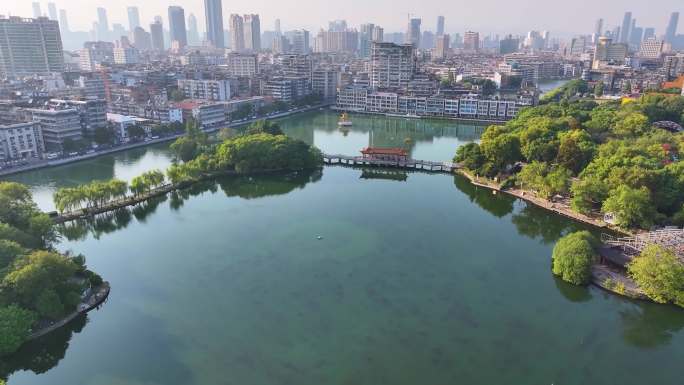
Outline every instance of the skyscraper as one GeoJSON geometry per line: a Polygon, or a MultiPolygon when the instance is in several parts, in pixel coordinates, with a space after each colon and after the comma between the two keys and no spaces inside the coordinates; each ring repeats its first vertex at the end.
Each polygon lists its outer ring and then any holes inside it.
{"type": "Polygon", "coordinates": [[[596,38],[602,36],[603,32],[603,26],[604,20],[601,18],[596,21],[596,22],[594,34],[595,34],[596,38]]]}
{"type": "Polygon", "coordinates": [[[647,40],[655,37],[655,30],[656,29],[648,27],[650,28],[645,28],[644,31],[643,40],[647,40]]]}
{"type": "Polygon", "coordinates": [[[97,10],[98,19],[97,23],[98,27],[97,33],[98,37],[98,40],[103,40],[101,41],[109,40],[109,26],[107,16],[107,12],[105,8],[98,7],[97,10]]]}
{"type": "Polygon", "coordinates": [[[434,59],[445,59],[448,55],[450,48],[450,36],[443,34],[438,36],[437,36],[435,52],[434,59]]]}
{"type": "Polygon", "coordinates": [[[196,16],[192,13],[188,16],[187,31],[187,39],[189,45],[198,45],[202,42],[199,35],[198,22],[196,16]]]}
{"type": "Polygon", "coordinates": [[[438,16],[437,21],[437,25],[436,32],[437,36],[439,36],[444,35],[445,29],[445,17],[443,16],[438,16]]]}
{"type": "Polygon", "coordinates": [[[281,21],[280,19],[276,19],[275,22],[275,31],[277,36],[281,36],[282,34],[281,25],[281,21]]]}
{"type": "Polygon", "coordinates": [[[420,46],[421,36],[421,18],[411,18],[409,22],[407,29],[407,33],[404,41],[408,44],[413,44],[416,49],[420,46]]]}
{"type": "Polygon", "coordinates": [[[236,14],[231,14],[229,20],[229,26],[231,34],[231,48],[233,52],[241,52],[245,50],[244,43],[244,34],[243,19],[240,15],[236,14]]]}
{"type": "Polygon", "coordinates": [[[168,11],[169,29],[171,42],[177,42],[180,48],[187,46],[187,33],[185,19],[185,13],[183,8],[178,6],[169,6],[168,11]]]}
{"type": "Polygon", "coordinates": [[[621,28],[620,39],[618,40],[622,43],[629,43],[629,40],[631,32],[632,20],[632,13],[630,12],[626,12],[624,16],[621,28]]]}
{"type": "Polygon", "coordinates": [[[373,40],[373,32],[375,28],[375,25],[371,23],[362,24],[360,28],[359,41],[359,54],[363,57],[369,57],[371,49],[371,43],[373,40]]]}
{"type": "Polygon", "coordinates": [[[17,17],[4,18],[0,17],[0,41],[4,42],[0,46],[0,76],[28,76],[38,74],[47,74],[53,72],[62,72],[64,68],[64,62],[62,42],[58,22],[46,18],[28,19],[17,17]]]}
{"type": "Polygon", "coordinates": [[[296,30],[288,33],[289,38],[291,43],[291,52],[298,54],[309,54],[310,50],[309,31],[305,30],[296,30]]]}
{"type": "Polygon", "coordinates": [[[59,19],[60,29],[63,35],[70,31],[68,21],[66,10],[60,8],[59,13],[59,19]]]}
{"type": "Polygon", "coordinates": [[[132,6],[127,8],[129,27],[130,31],[135,31],[136,28],[141,26],[140,21],[139,11],[137,7],[132,6]]]}
{"type": "Polygon", "coordinates": [[[51,20],[57,21],[58,19],[57,10],[56,6],[54,2],[49,2],[48,5],[48,15],[51,20]]]}
{"type": "Polygon", "coordinates": [[[373,30],[372,37],[372,41],[381,42],[385,41],[384,40],[384,29],[381,27],[376,25],[373,30]]]}
{"type": "Polygon", "coordinates": [[[479,33],[477,32],[467,31],[464,36],[463,45],[464,43],[464,49],[471,51],[478,51],[479,49],[479,33]]]}
{"type": "Polygon", "coordinates": [[[261,47],[261,41],[260,20],[259,15],[255,14],[248,15],[244,15],[243,20],[243,30],[245,42],[245,49],[251,51],[256,52],[260,51],[261,47]]]}
{"type": "Polygon", "coordinates": [[[135,47],[139,50],[148,50],[152,49],[151,34],[147,32],[141,27],[136,27],[133,31],[133,38],[135,47]]]}
{"type": "Polygon", "coordinates": [[[222,9],[222,0],[204,0],[205,10],[207,39],[215,48],[225,48],[224,33],[222,9]]]}
{"type": "Polygon", "coordinates": [[[164,51],[165,47],[164,42],[164,34],[163,25],[161,21],[156,21],[150,25],[150,30],[152,49],[159,51],[164,51]]]}
{"type": "Polygon", "coordinates": [[[670,17],[668,24],[666,28],[665,37],[665,41],[668,42],[672,42],[674,39],[677,33],[678,24],[679,18],[679,12],[673,12],[670,17]]]}
{"type": "Polygon", "coordinates": [[[38,2],[33,2],[32,4],[33,16],[34,18],[38,18],[42,16],[40,3],[38,2]]]}

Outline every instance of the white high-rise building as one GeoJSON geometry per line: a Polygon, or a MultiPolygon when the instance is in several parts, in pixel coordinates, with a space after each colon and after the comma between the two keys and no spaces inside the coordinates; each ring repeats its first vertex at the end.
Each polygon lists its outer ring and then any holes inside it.
{"type": "Polygon", "coordinates": [[[248,14],[243,16],[244,48],[249,51],[256,52],[261,51],[261,39],[260,20],[259,15],[253,14],[248,14]]]}
{"type": "Polygon", "coordinates": [[[58,21],[58,15],[56,5],[54,2],[49,2],[48,5],[48,16],[51,20],[58,21]]]}
{"type": "Polygon", "coordinates": [[[373,42],[371,52],[371,86],[376,89],[395,89],[408,86],[409,81],[413,78],[416,62],[415,53],[415,49],[412,44],[398,45],[393,43],[373,42]]]}
{"type": "Polygon", "coordinates": [[[43,17],[36,19],[25,19],[16,17],[0,18],[0,75],[11,76],[28,76],[38,74],[45,74],[53,72],[62,72],[64,68],[63,50],[60,31],[58,22],[43,17]]]}
{"type": "Polygon", "coordinates": [[[412,18],[409,22],[407,29],[407,33],[404,41],[408,44],[413,44],[416,49],[420,46],[421,36],[421,18],[412,18]]]}
{"type": "Polygon", "coordinates": [[[33,2],[32,5],[33,17],[37,19],[38,18],[42,17],[40,2],[33,2]]]}
{"type": "Polygon", "coordinates": [[[139,11],[138,7],[137,7],[132,6],[127,8],[128,17],[129,25],[129,30],[133,32],[136,28],[141,26],[140,19],[139,11]]]}
{"type": "Polygon", "coordinates": [[[643,58],[660,58],[663,52],[664,42],[655,38],[649,38],[649,39],[642,41],[639,52],[639,56],[643,58]]]}
{"type": "Polygon", "coordinates": [[[245,49],[244,43],[245,39],[244,34],[244,24],[243,19],[240,15],[236,14],[230,14],[229,24],[231,41],[231,48],[233,52],[243,52],[245,49]]]}

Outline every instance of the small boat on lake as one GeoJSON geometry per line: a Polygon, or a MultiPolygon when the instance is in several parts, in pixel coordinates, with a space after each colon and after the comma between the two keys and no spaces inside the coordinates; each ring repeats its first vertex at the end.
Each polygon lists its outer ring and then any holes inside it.
{"type": "Polygon", "coordinates": [[[345,127],[353,126],[352,125],[353,123],[352,122],[349,118],[349,117],[347,113],[343,113],[340,117],[339,121],[338,122],[338,126],[345,127]]]}

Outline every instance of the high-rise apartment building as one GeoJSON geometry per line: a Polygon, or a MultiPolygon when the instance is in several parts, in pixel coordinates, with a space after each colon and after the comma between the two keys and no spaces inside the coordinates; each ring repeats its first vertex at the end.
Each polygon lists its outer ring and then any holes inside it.
{"type": "Polygon", "coordinates": [[[359,38],[359,54],[363,57],[370,57],[371,43],[374,39],[373,38],[373,32],[375,28],[374,24],[370,23],[362,24],[360,29],[359,38]]]}
{"type": "Polygon", "coordinates": [[[445,31],[445,17],[443,16],[438,16],[437,21],[436,35],[439,36],[444,35],[445,31]]]}
{"type": "Polygon", "coordinates": [[[604,20],[600,17],[596,22],[593,36],[592,37],[594,43],[596,43],[597,42],[599,37],[603,35],[603,28],[604,20]]]}
{"type": "Polygon", "coordinates": [[[43,17],[36,19],[25,19],[16,17],[0,18],[0,75],[11,76],[28,76],[38,74],[45,74],[53,72],[62,72],[64,68],[63,46],[58,22],[43,17]]]}
{"type": "Polygon", "coordinates": [[[436,43],[435,54],[433,58],[442,60],[447,58],[450,48],[450,36],[447,34],[442,34],[436,37],[436,43]]]}
{"type": "Polygon", "coordinates": [[[50,19],[51,20],[58,21],[58,17],[56,5],[54,2],[49,2],[48,5],[48,16],[50,19]]]}
{"type": "Polygon", "coordinates": [[[373,30],[372,39],[372,41],[383,42],[384,40],[384,29],[381,27],[376,25],[373,30]]]}
{"type": "Polygon", "coordinates": [[[201,39],[199,34],[198,21],[196,17],[193,13],[190,13],[187,19],[187,39],[189,45],[201,45],[201,39]]]}
{"type": "Polygon", "coordinates": [[[154,50],[161,51],[165,50],[163,25],[161,21],[157,21],[150,25],[150,31],[152,47],[154,50]]]}
{"type": "Polygon", "coordinates": [[[307,54],[310,52],[309,31],[305,30],[295,30],[289,32],[287,36],[290,42],[290,52],[297,54],[307,54]]]}
{"type": "Polygon", "coordinates": [[[393,43],[373,42],[371,50],[371,87],[378,89],[394,89],[407,87],[414,74],[416,62],[415,53],[415,48],[413,44],[398,45],[393,43]]]}
{"type": "Polygon", "coordinates": [[[628,51],[627,45],[623,43],[613,43],[612,39],[607,37],[600,37],[595,49],[594,60],[592,68],[597,69],[607,65],[619,65],[624,64],[628,51]]]}
{"type": "Polygon", "coordinates": [[[519,48],[520,42],[520,38],[515,38],[511,35],[509,35],[503,39],[499,40],[499,53],[504,55],[517,52],[519,48]]]}
{"type": "Polygon", "coordinates": [[[168,9],[169,29],[171,42],[176,42],[180,48],[187,46],[188,42],[187,36],[187,32],[185,20],[185,13],[183,8],[178,6],[170,6],[168,9]]]}
{"type": "Polygon", "coordinates": [[[467,31],[464,36],[463,45],[465,50],[472,51],[478,51],[479,49],[480,44],[479,33],[477,32],[467,31]]]}
{"type": "Polygon", "coordinates": [[[97,34],[98,40],[106,41],[110,39],[110,32],[106,8],[98,7],[97,10],[98,21],[97,22],[97,34]]]}
{"type": "Polygon", "coordinates": [[[59,19],[60,29],[63,35],[69,33],[70,30],[66,11],[67,10],[61,9],[59,11],[59,19]]]}
{"type": "Polygon", "coordinates": [[[129,30],[133,32],[136,28],[141,26],[140,19],[139,11],[138,7],[137,7],[132,6],[127,8],[128,19],[129,25],[129,30]]]}
{"type": "Polygon", "coordinates": [[[665,37],[665,41],[668,42],[672,42],[674,39],[677,33],[678,24],[679,18],[679,12],[673,12],[670,17],[668,24],[666,28],[665,37]]]}
{"type": "Polygon", "coordinates": [[[655,36],[655,29],[651,27],[644,29],[643,40],[645,40],[656,37],[655,36]]]}
{"type": "Polygon", "coordinates": [[[661,57],[663,51],[664,41],[653,38],[650,38],[643,41],[640,46],[639,57],[656,59],[661,57]]]}
{"type": "Polygon", "coordinates": [[[222,0],[205,0],[204,2],[205,8],[207,39],[215,48],[225,48],[222,6],[222,0]]]}
{"type": "Polygon", "coordinates": [[[136,27],[133,31],[133,38],[135,47],[140,50],[148,50],[152,49],[152,45],[151,34],[146,31],[141,27],[136,27]]]}
{"type": "Polygon", "coordinates": [[[244,28],[244,24],[243,19],[240,15],[236,14],[231,14],[229,19],[229,23],[231,42],[231,48],[233,52],[243,52],[245,49],[244,41],[245,42],[244,28]]]}
{"type": "Polygon", "coordinates": [[[407,29],[407,33],[404,41],[408,44],[413,44],[415,48],[419,48],[421,39],[421,18],[411,18],[409,22],[407,29]]]}
{"type": "Polygon", "coordinates": [[[260,20],[259,15],[255,14],[248,14],[243,16],[244,49],[253,52],[257,52],[261,50],[261,39],[260,20]]]}
{"type": "Polygon", "coordinates": [[[632,19],[632,13],[630,12],[626,12],[623,18],[619,42],[622,43],[629,43],[630,33],[631,33],[632,19]]]}
{"type": "Polygon", "coordinates": [[[42,17],[40,2],[33,2],[32,5],[33,17],[37,19],[38,18],[42,17]]]}

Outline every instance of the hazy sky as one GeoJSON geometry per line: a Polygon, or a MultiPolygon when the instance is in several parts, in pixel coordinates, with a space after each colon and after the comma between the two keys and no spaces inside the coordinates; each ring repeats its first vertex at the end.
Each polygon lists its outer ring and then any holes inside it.
{"type": "MultiPolygon", "coordinates": [[[[281,18],[283,29],[305,28],[315,32],[331,20],[345,18],[352,27],[365,22],[371,22],[383,26],[387,32],[404,31],[408,13],[423,19],[423,29],[435,30],[437,15],[446,16],[446,30],[450,33],[471,30],[500,33],[523,33],[529,29],[548,30],[555,35],[568,35],[578,33],[592,33],[596,18],[604,18],[607,26],[611,28],[619,24],[625,11],[632,11],[638,25],[656,28],[658,34],[663,33],[671,11],[679,11],[682,15],[679,31],[684,31],[684,0],[490,0],[482,1],[426,0],[347,0],[339,1],[303,0],[223,0],[225,25],[228,29],[227,16],[231,13],[257,13],[261,16],[262,30],[272,30],[275,18],[281,18]]],[[[101,5],[108,9],[109,23],[120,23],[127,27],[126,7],[130,5],[138,6],[141,13],[141,20],[146,28],[155,15],[162,15],[166,24],[168,5],[180,5],[186,9],[186,16],[191,12],[196,15],[200,23],[200,30],[204,30],[204,0],[55,0],[58,9],[67,9],[71,30],[89,30],[96,17],[96,8],[101,5]]],[[[30,17],[32,13],[31,0],[1,0],[0,13],[30,17]]],[[[47,0],[40,0],[43,12],[47,14],[47,0]]]]}

